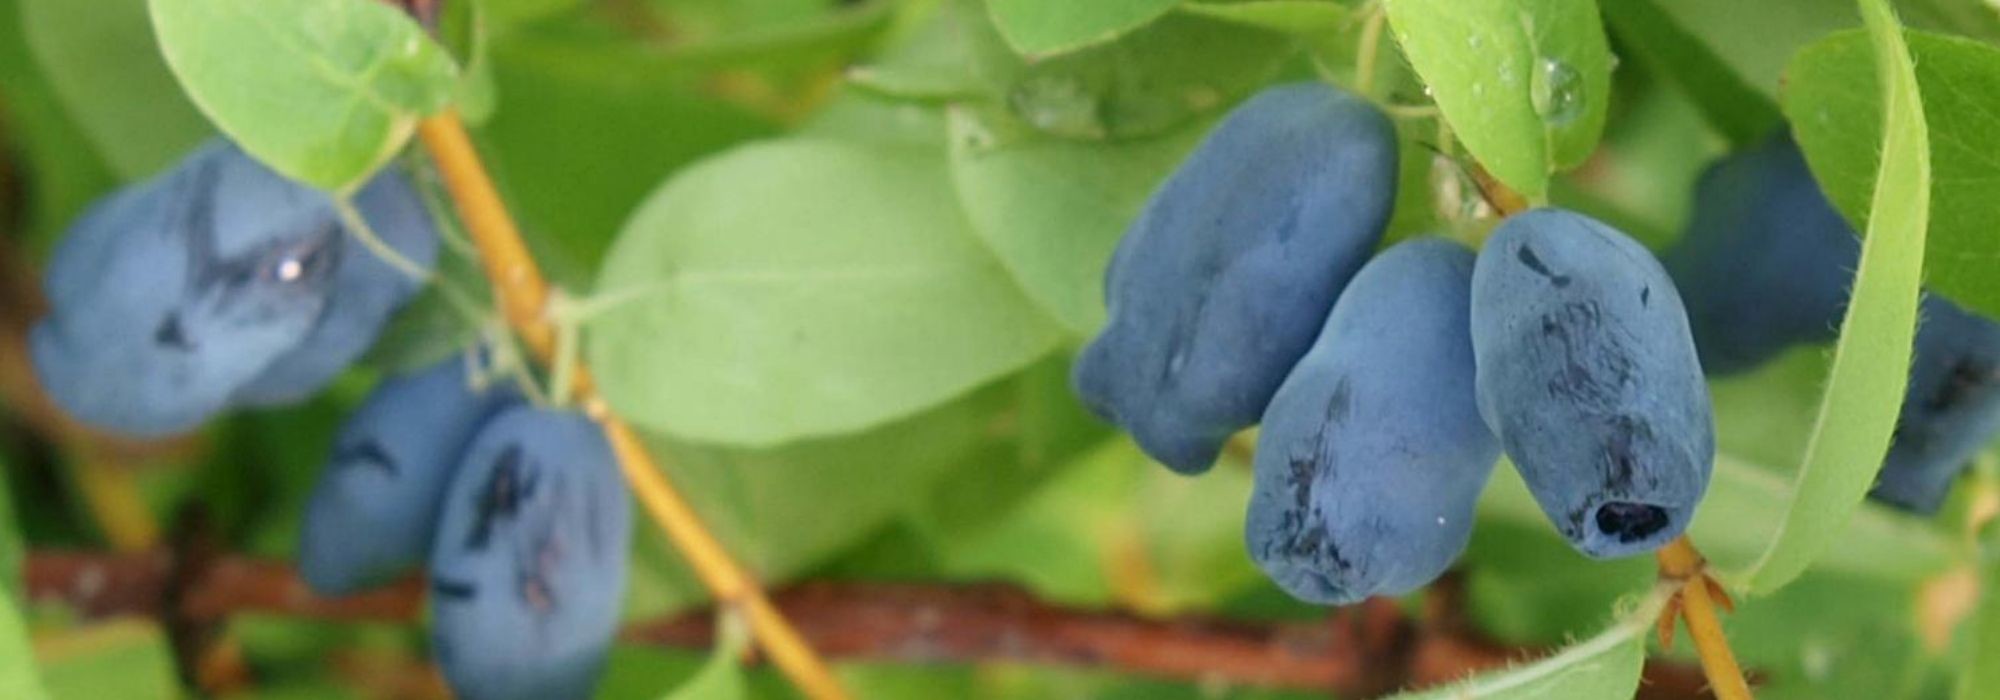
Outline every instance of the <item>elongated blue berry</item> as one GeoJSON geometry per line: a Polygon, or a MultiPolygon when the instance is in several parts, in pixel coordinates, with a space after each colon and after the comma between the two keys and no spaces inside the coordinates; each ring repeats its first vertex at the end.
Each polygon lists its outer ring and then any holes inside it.
{"type": "Polygon", "coordinates": [[[52,310],[32,331],[31,346],[39,379],[56,402],[74,417],[104,429],[136,435],[157,435],[187,430],[230,404],[231,396],[309,336],[326,307],[345,248],[320,195],[275,175],[232,147],[220,145],[203,149],[157,179],[129,188],[98,204],[73,227],[56,252],[43,281],[52,310]]]}
{"type": "Polygon", "coordinates": [[[1210,467],[1229,435],[1256,422],[1288,371],[1305,352],[1347,280],[1360,268],[1384,231],[1396,190],[1396,143],[1390,122],[1369,103],[1317,82],[1267,88],[1231,112],[1153,196],[1120,243],[1106,274],[1107,325],[1080,355],[1072,373],[1076,391],[1094,412],[1129,431],[1147,453],[1178,472],[1197,473],[1210,467]]]}
{"type": "Polygon", "coordinates": [[[630,502],[609,446],[595,423],[577,413],[522,406],[504,410],[479,431],[450,484],[431,556],[434,654],[454,691],[467,700],[519,700],[590,697],[616,630],[626,577],[630,530],[630,502]]]}
{"type": "Polygon", "coordinates": [[[1469,313],[1473,253],[1456,243],[1437,238],[1407,241],[1386,251],[1362,269],[1334,307],[1314,345],[1287,378],[1264,414],[1256,455],[1256,485],[1247,514],[1246,537],[1252,559],[1284,589],[1302,600],[1327,604],[1346,604],[1372,595],[1399,594],[1427,584],[1444,571],[1467,545],[1476,501],[1499,454],[1499,446],[1477,413],[1469,313]]]}
{"type": "Polygon", "coordinates": [[[1753,369],[1797,344],[1830,341],[1837,333],[1859,251],[1856,235],[1821,193],[1796,145],[1782,133],[1753,148],[1725,158],[1705,172],[1697,186],[1691,218],[1680,241],[1661,258],[1683,296],[1703,369],[1711,375],[1726,375],[1753,369]]]}
{"type": "Polygon", "coordinates": [[[1682,304],[1673,283],[1648,251],[1625,235],[1586,216],[1558,209],[1541,209],[1514,216],[1496,230],[1479,256],[1473,280],[1471,319],[1480,411],[1548,517],[1576,549],[1595,558],[1623,556],[1653,550],[1683,532],[1707,485],[1715,452],[1712,409],[1682,304]]]}

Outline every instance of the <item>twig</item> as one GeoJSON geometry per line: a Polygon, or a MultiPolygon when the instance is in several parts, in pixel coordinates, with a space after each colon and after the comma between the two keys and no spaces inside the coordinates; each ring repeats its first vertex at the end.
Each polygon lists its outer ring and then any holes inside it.
{"type": "MultiPolygon", "coordinates": [[[[807,582],[776,593],[775,604],[817,648],[836,658],[918,663],[1011,661],[1053,666],[1097,668],[1182,682],[1323,691],[1343,697],[1372,697],[1403,688],[1435,685],[1535,655],[1539,650],[1501,645],[1484,638],[1461,618],[1462,597],[1449,581],[1431,590],[1421,618],[1408,617],[1394,601],[1379,599],[1332,611],[1324,621],[1254,623],[1196,616],[1155,619],[1124,612],[1079,609],[1045,603],[1014,586],[998,584],[807,582]]],[[[187,582],[177,600],[168,596],[163,582],[173,575],[167,555],[35,551],[26,560],[27,593],[32,600],[62,601],[91,618],[164,612],[207,626],[246,613],[339,621],[412,622],[420,618],[423,584],[414,578],[351,598],[327,599],[314,596],[289,564],[227,555],[210,559],[201,571],[180,573],[187,582]]],[[[681,649],[706,649],[713,643],[713,610],[697,610],[630,625],[622,636],[625,642],[681,649]]],[[[1663,698],[1700,698],[1702,675],[1691,667],[1660,661],[1647,666],[1647,696],[1663,698]]]]}
{"type": "MultiPolygon", "coordinates": [[[[762,649],[801,692],[812,698],[828,700],[848,697],[828,667],[768,599],[759,585],[709,531],[630,428],[595,395],[594,384],[586,367],[575,367],[571,384],[586,412],[602,426],[618,457],[623,474],[641,504],[688,562],[719,604],[740,607],[762,649]]],[[[557,352],[557,330],[548,313],[549,289],[455,112],[448,112],[421,122],[418,135],[437,164],[445,185],[476,245],[506,320],[538,360],[547,364],[557,352]]]]}
{"type": "Polygon", "coordinates": [[[1660,632],[1662,646],[1671,646],[1673,627],[1677,617],[1685,621],[1712,690],[1719,700],[1749,700],[1752,696],[1745,677],[1721,628],[1716,606],[1734,607],[1726,594],[1715,580],[1707,574],[1706,562],[1684,534],[1656,553],[1662,579],[1683,581],[1682,586],[1674,601],[1662,614],[1660,632]]]}

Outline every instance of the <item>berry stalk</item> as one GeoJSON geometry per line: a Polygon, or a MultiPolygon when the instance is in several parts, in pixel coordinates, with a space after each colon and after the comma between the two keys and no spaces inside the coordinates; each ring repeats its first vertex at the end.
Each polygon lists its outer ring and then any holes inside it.
{"type": "MultiPolygon", "coordinates": [[[[827,665],[771,602],[759,584],[722,546],[671,482],[632,429],[595,395],[594,386],[586,367],[577,367],[572,382],[578,401],[607,434],[626,479],[644,509],[686,559],[720,606],[735,606],[743,612],[759,645],[795,686],[808,697],[825,700],[849,697],[827,665]]],[[[557,330],[546,311],[551,290],[526,246],[456,113],[448,111],[420,122],[418,135],[442,174],[448,193],[474,242],[508,324],[540,362],[551,362],[557,350],[557,330]]]]}
{"type": "Polygon", "coordinates": [[[1685,621],[1712,691],[1719,700],[1750,700],[1752,696],[1743,673],[1721,628],[1716,605],[1729,605],[1726,597],[1711,597],[1722,593],[1707,574],[1706,562],[1685,535],[1657,551],[1661,578],[1682,581],[1674,604],[1669,606],[1661,623],[1663,641],[1669,640],[1676,615],[1685,621]]]}

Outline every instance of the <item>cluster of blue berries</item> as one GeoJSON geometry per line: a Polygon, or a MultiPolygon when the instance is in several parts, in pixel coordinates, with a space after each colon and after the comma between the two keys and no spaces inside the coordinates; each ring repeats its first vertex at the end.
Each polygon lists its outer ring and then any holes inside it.
{"type": "Polygon", "coordinates": [[[505,385],[485,386],[478,363],[469,355],[381,383],[337,434],[331,462],[322,472],[307,508],[300,555],[301,573],[314,589],[329,596],[365,590],[424,565],[431,583],[433,654],[458,695],[475,700],[588,697],[602,668],[618,624],[627,571],[630,531],[630,501],[609,445],[595,423],[578,413],[533,406],[505,385]]]}
{"type": "MultiPolygon", "coordinates": [[[[1108,324],[1075,361],[1072,382],[1087,407],[1131,433],[1142,450],[1179,473],[1208,470],[1232,434],[1260,423],[1245,536],[1251,558],[1281,587],[1303,600],[1332,604],[1409,591],[1433,581],[1455,560],[1469,539],[1476,501],[1501,453],[1506,454],[1557,531],[1587,557],[1613,558],[1653,551],[1684,532],[1709,482],[1716,449],[1713,413],[1704,374],[1746,370],[1791,345],[1833,338],[1857,250],[1853,233],[1825,201],[1788,139],[1730,157],[1704,178],[1685,239],[1661,261],[1633,239],[1596,219],[1554,207],[1531,210],[1505,219],[1477,253],[1450,239],[1422,236],[1376,252],[1392,211],[1397,177],[1395,129],[1373,105],[1322,84],[1271,87],[1236,108],[1160,187],[1122,240],[1105,275],[1108,324]]],[[[1909,401],[1875,496],[1908,507],[1933,508],[1957,470],[2000,426],[2000,328],[1932,296],[1918,343],[1909,401]]]]}
{"type": "MultiPolygon", "coordinates": [[[[31,332],[32,355],[39,378],[58,405],[80,421],[119,434],[150,436],[186,431],[226,409],[296,403],[318,392],[373,344],[391,315],[424,286],[408,269],[429,270],[438,254],[438,235],[422,200],[402,174],[387,170],[362,187],[352,201],[372,233],[347,230],[332,198],[273,172],[228,142],[219,141],[191,155],[165,174],[110,195],[80,218],[56,251],[43,280],[53,309],[31,332]],[[366,236],[404,259],[392,264],[366,236]]],[[[500,381],[470,352],[432,367],[384,380],[342,426],[306,511],[299,567],[310,587],[325,595],[348,595],[424,567],[430,575],[434,656],[459,696],[475,700],[589,697],[609,650],[624,599],[631,506],[610,447],[594,423],[576,412],[537,407],[500,381]]]]}

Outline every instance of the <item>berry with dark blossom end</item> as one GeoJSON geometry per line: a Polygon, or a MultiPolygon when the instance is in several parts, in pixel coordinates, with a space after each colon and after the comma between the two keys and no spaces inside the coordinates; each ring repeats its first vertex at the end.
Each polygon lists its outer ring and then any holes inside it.
{"type": "Polygon", "coordinates": [[[1539,209],[1511,217],[1495,231],[1479,255],[1473,280],[1471,317],[1480,410],[1543,510],[1576,550],[1596,558],[1625,556],[1654,550],[1683,532],[1708,484],[1716,448],[1712,407],[1680,297],[1673,282],[1649,252],[1627,236],[1594,219],[1559,209],[1539,209]]]}

